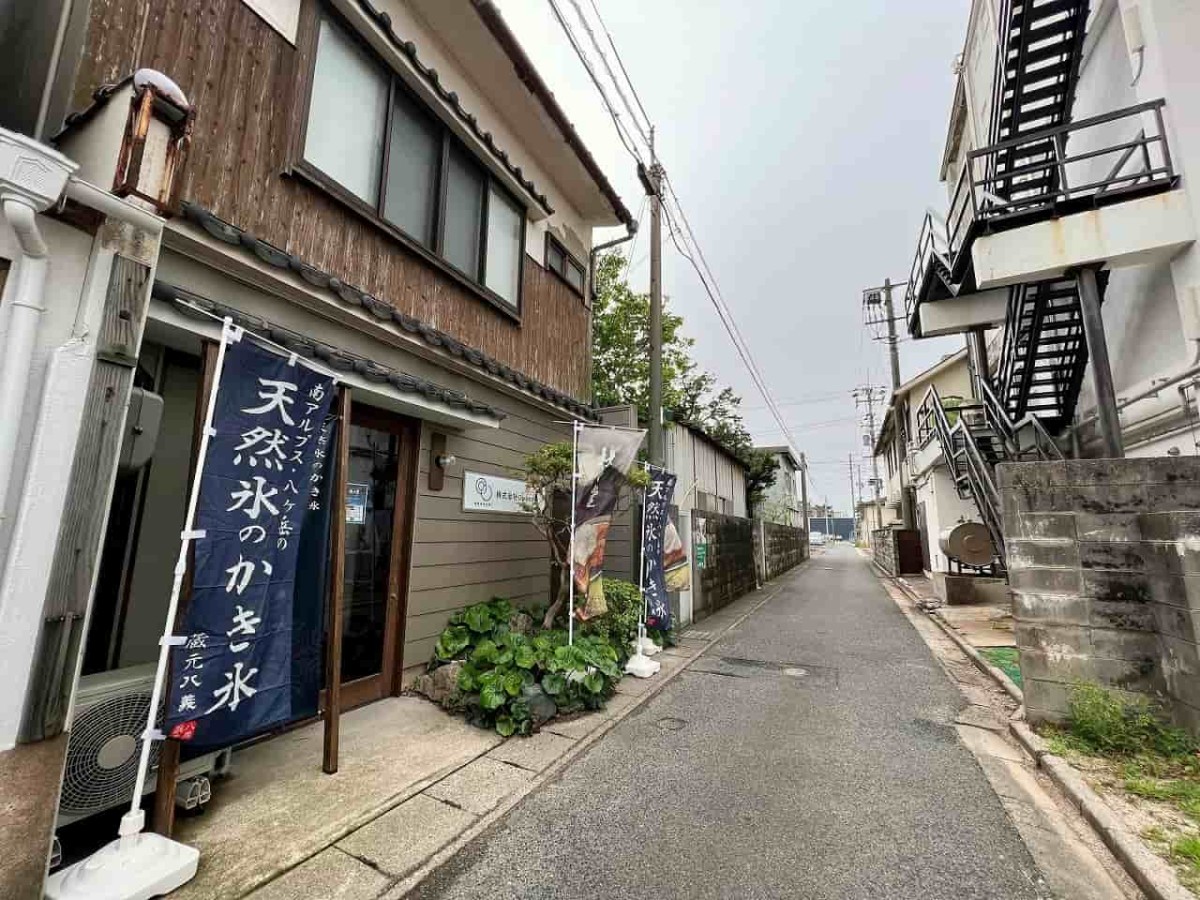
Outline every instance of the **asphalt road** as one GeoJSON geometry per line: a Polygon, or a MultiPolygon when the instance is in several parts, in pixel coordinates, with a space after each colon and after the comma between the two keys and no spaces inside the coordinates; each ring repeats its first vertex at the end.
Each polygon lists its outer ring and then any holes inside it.
{"type": "Polygon", "coordinates": [[[1036,866],[970,752],[960,743],[950,722],[966,702],[855,551],[831,548],[791,577],[778,595],[720,641],[655,698],[643,706],[434,875],[414,895],[424,898],[842,898],[1035,898],[1036,866]]]}

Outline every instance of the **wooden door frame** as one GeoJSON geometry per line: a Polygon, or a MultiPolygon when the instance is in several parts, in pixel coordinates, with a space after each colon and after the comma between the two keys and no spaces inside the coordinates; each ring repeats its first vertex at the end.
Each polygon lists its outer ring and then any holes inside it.
{"type": "MultiPolygon", "coordinates": [[[[389,561],[383,654],[380,673],[340,684],[342,711],[400,694],[407,607],[416,482],[420,449],[420,422],[392,411],[369,406],[358,397],[351,408],[350,426],[360,425],[394,434],[397,438],[396,484],[389,561]]],[[[344,505],[344,498],[338,498],[339,504],[344,505]]]]}

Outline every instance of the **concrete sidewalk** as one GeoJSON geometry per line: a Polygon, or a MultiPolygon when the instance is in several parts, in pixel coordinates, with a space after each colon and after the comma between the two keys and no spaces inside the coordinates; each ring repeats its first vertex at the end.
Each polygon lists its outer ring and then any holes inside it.
{"type": "Polygon", "coordinates": [[[492,732],[474,728],[418,697],[404,697],[367,706],[344,717],[342,767],[335,777],[320,773],[320,724],[248,749],[235,758],[235,781],[218,786],[212,806],[200,817],[182,822],[179,837],[203,850],[198,877],[171,897],[203,900],[348,900],[400,896],[430,863],[465,841],[671,681],[689,663],[793,576],[795,571],[724,608],[682,633],[679,646],[656,655],[663,669],[651,679],[623,678],[604,710],[554,722],[532,737],[503,740],[492,732]]]}

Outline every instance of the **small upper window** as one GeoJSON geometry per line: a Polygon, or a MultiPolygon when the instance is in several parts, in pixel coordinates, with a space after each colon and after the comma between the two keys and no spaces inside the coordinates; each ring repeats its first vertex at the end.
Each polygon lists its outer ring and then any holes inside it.
{"type": "Polygon", "coordinates": [[[547,233],[545,257],[546,261],[546,267],[558,275],[579,295],[583,296],[586,276],[586,271],[582,263],[572,256],[562,243],[551,234],[547,233]]]}
{"type": "MultiPolygon", "coordinates": [[[[476,157],[463,145],[355,35],[331,17],[322,17],[319,27],[303,153],[305,163],[380,219],[446,263],[500,305],[519,310],[525,211],[476,157]]],[[[568,263],[564,277],[582,291],[582,267],[573,274],[568,263]]]]}

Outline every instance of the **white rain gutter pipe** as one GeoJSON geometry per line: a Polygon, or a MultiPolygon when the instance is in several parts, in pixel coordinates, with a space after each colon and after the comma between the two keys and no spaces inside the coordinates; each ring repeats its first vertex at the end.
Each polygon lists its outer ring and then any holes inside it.
{"type": "Polygon", "coordinates": [[[17,262],[16,287],[6,305],[8,309],[5,317],[7,325],[0,354],[0,521],[4,517],[28,385],[31,363],[44,306],[45,287],[49,266],[49,251],[37,224],[37,212],[32,205],[22,199],[8,198],[2,202],[2,214],[15,234],[22,254],[17,262]]]}
{"type": "MultiPolygon", "coordinates": [[[[37,223],[38,211],[30,201],[20,195],[4,198],[1,212],[17,237],[22,256],[16,261],[16,286],[11,300],[4,303],[4,319],[7,324],[0,347],[0,522],[5,518],[18,442],[40,322],[44,311],[45,287],[50,263],[49,250],[37,223]]],[[[83,180],[72,177],[67,180],[64,196],[107,216],[159,236],[164,224],[162,219],[114,196],[83,180]]]]}
{"type": "Polygon", "coordinates": [[[109,217],[148,232],[156,237],[160,235],[165,223],[163,219],[88,182],[78,178],[72,177],[68,180],[65,192],[66,197],[109,217]]]}

